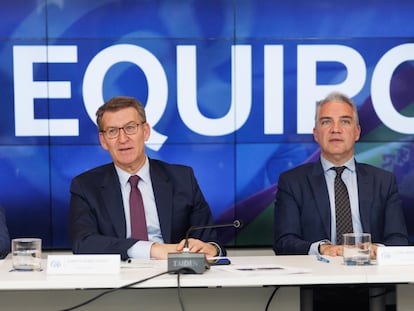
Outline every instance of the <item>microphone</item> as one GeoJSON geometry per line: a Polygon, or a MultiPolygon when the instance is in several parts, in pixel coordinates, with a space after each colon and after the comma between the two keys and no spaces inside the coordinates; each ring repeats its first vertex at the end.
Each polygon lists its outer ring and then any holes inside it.
{"type": "Polygon", "coordinates": [[[204,253],[193,253],[189,252],[188,242],[189,236],[192,231],[204,229],[213,229],[227,227],[241,228],[243,224],[241,220],[236,220],[232,223],[201,226],[193,226],[188,229],[185,238],[185,243],[184,247],[183,252],[179,253],[168,253],[168,271],[171,273],[176,273],[180,271],[187,274],[201,274],[211,267],[208,262],[204,253]]]}
{"type": "Polygon", "coordinates": [[[236,220],[232,223],[226,224],[222,224],[203,226],[193,226],[188,229],[186,234],[185,239],[184,252],[188,252],[189,251],[188,244],[189,234],[193,231],[203,229],[219,228],[228,227],[240,228],[242,226],[242,222],[240,220],[236,220]]]}

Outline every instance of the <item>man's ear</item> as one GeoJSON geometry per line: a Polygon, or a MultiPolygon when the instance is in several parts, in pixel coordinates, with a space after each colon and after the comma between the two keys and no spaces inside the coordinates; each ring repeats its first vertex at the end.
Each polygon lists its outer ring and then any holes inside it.
{"type": "Polygon", "coordinates": [[[358,141],[360,139],[361,129],[360,125],[358,125],[356,130],[356,134],[355,141],[358,141]]]}
{"type": "Polygon", "coordinates": [[[318,137],[316,128],[314,126],[313,130],[313,134],[315,142],[320,143],[318,141],[318,137]]]}
{"type": "Polygon", "coordinates": [[[104,150],[108,150],[108,147],[104,136],[102,132],[99,132],[99,140],[101,145],[104,150]]]}
{"type": "Polygon", "coordinates": [[[143,125],[144,135],[144,141],[148,141],[149,137],[150,137],[151,129],[149,124],[147,123],[149,122],[145,122],[143,125]]]}

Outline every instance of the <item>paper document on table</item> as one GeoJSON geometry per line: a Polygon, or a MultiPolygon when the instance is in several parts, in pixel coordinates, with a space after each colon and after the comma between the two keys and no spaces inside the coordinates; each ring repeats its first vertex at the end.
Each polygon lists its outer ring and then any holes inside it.
{"type": "Polygon", "coordinates": [[[288,274],[296,274],[311,273],[311,269],[305,268],[292,267],[276,265],[268,264],[267,265],[263,264],[264,265],[235,265],[225,266],[227,271],[237,272],[244,273],[242,272],[252,273],[256,273],[277,274],[281,275],[288,274]]]}

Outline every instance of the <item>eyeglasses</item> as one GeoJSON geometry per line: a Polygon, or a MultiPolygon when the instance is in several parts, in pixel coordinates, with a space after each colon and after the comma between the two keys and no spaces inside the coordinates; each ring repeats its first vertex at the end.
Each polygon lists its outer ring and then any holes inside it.
{"type": "Polygon", "coordinates": [[[131,135],[136,134],[138,129],[139,125],[142,125],[146,123],[146,121],[144,121],[140,123],[128,123],[128,124],[124,126],[119,128],[117,127],[110,127],[105,130],[100,131],[109,139],[114,139],[118,137],[120,133],[121,128],[122,129],[126,135],[131,135]]]}

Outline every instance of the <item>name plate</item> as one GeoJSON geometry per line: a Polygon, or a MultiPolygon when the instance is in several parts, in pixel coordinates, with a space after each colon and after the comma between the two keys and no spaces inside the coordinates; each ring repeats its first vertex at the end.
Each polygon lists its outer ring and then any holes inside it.
{"type": "Polygon", "coordinates": [[[377,265],[410,265],[414,264],[414,247],[408,246],[388,246],[386,247],[378,247],[377,252],[377,265]]]}
{"type": "Polygon", "coordinates": [[[120,254],[104,254],[102,255],[48,255],[47,262],[47,273],[50,274],[116,274],[120,272],[120,254]]]}

